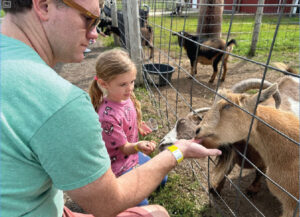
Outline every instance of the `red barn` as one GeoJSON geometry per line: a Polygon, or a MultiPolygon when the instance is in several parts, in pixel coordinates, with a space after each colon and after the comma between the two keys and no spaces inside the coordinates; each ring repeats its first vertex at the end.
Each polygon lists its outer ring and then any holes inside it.
{"type": "MultiPolygon", "coordinates": [[[[258,2],[258,0],[238,0],[238,5],[236,8],[236,12],[239,13],[255,13],[257,8],[258,7],[252,6],[243,6],[243,4],[257,4],[258,2]]],[[[280,11],[280,7],[278,6],[267,6],[265,7],[264,8],[264,13],[277,13],[280,11]]],[[[233,0],[224,0],[224,4],[226,4],[231,4],[227,6],[225,5],[224,8],[225,11],[231,11],[232,9],[233,0]]],[[[272,4],[274,4],[279,5],[283,3],[283,0],[265,0],[265,5],[272,4]]],[[[286,4],[299,4],[300,2],[299,0],[286,0],[286,4]]],[[[191,0],[189,1],[193,4],[196,4],[196,1],[199,5],[201,0],[191,0]]],[[[291,7],[286,7],[284,12],[286,13],[290,13],[291,9],[291,7]]]]}

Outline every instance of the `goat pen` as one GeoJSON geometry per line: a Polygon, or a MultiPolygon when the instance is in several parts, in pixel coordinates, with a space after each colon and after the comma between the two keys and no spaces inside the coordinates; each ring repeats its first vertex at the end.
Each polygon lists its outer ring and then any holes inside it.
{"type": "MultiPolygon", "coordinates": [[[[255,90],[248,91],[249,94],[262,91],[264,81],[274,82],[286,74],[299,80],[300,76],[277,66],[274,62],[282,62],[299,72],[299,23],[300,19],[299,8],[299,0],[266,1],[260,0],[244,0],[238,1],[222,0],[188,0],[181,7],[181,13],[176,13],[176,0],[148,0],[124,1],[109,0],[105,4],[112,9],[112,18],[116,17],[117,11],[125,14],[123,24],[125,28],[123,33],[126,43],[122,45],[127,49],[138,67],[139,73],[137,80],[138,85],[143,85],[146,89],[153,108],[147,108],[148,116],[156,117],[159,123],[159,133],[160,139],[172,128],[177,119],[199,108],[211,106],[219,89],[226,88],[231,89],[236,83],[249,78],[262,79],[261,87],[255,90]],[[198,64],[198,73],[192,76],[190,62],[186,52],[178,43],[178,34],[181,30],[199,36],[199,40],[195,41],[185,36],[180,36],[196,45],[195,55],[201,47],[229,55],[226,80],[222,81],[224,57],[218,67],[218,72],[214,83],[209,83],[209,79],[212,73],[212,66],[198,64]],[[151,53],[148,47],[141,47],[141,40],[147,40],[140,35],[140,26],[141,20],[151,26],[153,33],[153,39],[152,44],[154,48],[153,58],[149,60],[151,53]],[[174,68],[171,78],[158,74],[159,78],[164,81],[162,86],[157,82],[154,76],[150,76],[149,72],[145,66],[150,65],[156,70],[160,64],[166,64],[174,68]],[[203,43],[205,39],[221,38],[227,43],[233,38],[238,45],[231,50],[217,48],[203,43]],[[147,18],[140,16],[138,11],[146,4],[149,8],[149,14],[147,18]]],[[[189,161],[177,167],[184,167],[185,173],[190,175],[193,180],[198,182],[203,196],[194,199],[205,200],[216,209],[220,216],[241,216],[245,217],[260,216],[280,216],[282,212],[280,202],[271,194],[263,181],[261,191],[251,197],[244,192],[255,175],[255,171],[244,169],[243,165],[249,161],[245,156],[247,146],[243,152],[235,151],[244,159],[241,167],[235,166],[232,173],[225,176],[226,182],[222,191],[213,195],[209,193],[215,160],[211,158],[205,161],[189,161]]],[[[256,120],[255,110],[248,113],[256,120]]],[[[294,216],[299,212],[299,198],[296,198],[298,206],[294,216]]],[[[281,132],[274,129],[279,135],[284,136],[281,132]]],[[[299,147],[299,143],[294,141],[294,145],[299,147]]],[[[271,178],[262,173],[267,180],[271,178]]],[[[172,216],[178,216],[174,210],[172,216]]],[[[251,133],[251,126],[249,126],[249,136],[251,133]]],[[[284,193],[286,190],[278,186],[284,193]]]]}

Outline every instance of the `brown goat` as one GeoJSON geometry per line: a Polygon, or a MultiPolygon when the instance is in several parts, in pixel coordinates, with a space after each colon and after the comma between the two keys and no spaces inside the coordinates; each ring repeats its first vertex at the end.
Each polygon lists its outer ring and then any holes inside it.
{"type": "Polygon", "coordinates": [[[146,24],[145,26],[140,28],[141,36],[141,42],[142,46],[147,47],[149,47],[150,51],[150,54],[149,59],[152,59],[154,55],[153,37],[153,31],[152,27],[146,24]]]}
{"type": "MultiPolygon", "coordinates": [[[[224,175],[229,175],[235,164],[242,165],[242,157],[237,153],[233,150],[231,146],[233,146],[242,153],[244,151],[246,143],[245,141],[241,141],[236,143],[229,145],[220,146],[219,149],[222,150],[222,155],[217,157],[216,160],[217,161],[214,172],[215,176],[213,182],[211,186],[210,192],[214,193],[216,191],[220,193],[224,185],[226,179],[224,175]]],[[[205,114],[210,108],[206,107],[195,110],[195,114],[190,112],[186,117],[178,119],[173,129],[168,133],[164,137],[161,141],[159,145],[159,150],[162,151],[167,147],[173,144],[176,140],[183,139],[191,139],[195,137],[196,128],[200,123],[205,114]]],[[[263,162],[260,156],[257,152],[253,147],[249,145],[247,150],[246,157],[260,169],[261,171],[265,172],[265,167],[263,162]]],[[[251,185],[247,189],[247,194],[252,195],[256,193],[260,190],[260,180],[261,176],[262,176],[260,172],[256,172],[256,176],[254,180],[251,185]]],[[[216,145],[211,141],[205,140],[203,145],[207,147],[215,147],[216,145]]],[[[244,167],[245,168],[253,169],[252,165],[245,160],[244,167]]]]}
{"type": "MultiPolygon", "coordinates": [[[[296,144],[281,135],[259,120],[255,119],[252,126],[252,130],[249,138],[249,142],[257,151],[261,156],[266,166],[266,175],[292,195],[290,196],[267,179],[267,185],[271,193],[282,203],[283,213],[283,217],[293,216],[297,205],[297,198],[299,198],[299,178],[298,174],[299,166],[299,119],[293,113],[274,108],[273,106],[264,106],[259,104],[256,111],[256,116],[260,119],[298,143],[296,144]]],[[[233,143],[247,139],[252,118],[251,116],[234,105],[219,97],[217,97],[212,107],[207,113],[197,128],[196,135],[196,139],[211,140],[215,144],[221,144],[216,146],[217,147],[223,144],[233,143]]],[[[254,95],[232,93],[234,92],[225,89],[218,92],[225,98],[251,113],[254,111],[258,96],[258,93],[254,95]]],[[[260,104],[269,99],[278,89],[278,85],[275,83],[268,88],[262,91],[259,100],[260,104]]]]}
{"type": "Polygon", "coordinates": [[[204,40],[199,38],[199,36],[195,36],[183,31],[180,32],[172,35],[178,35],[178,42],[179,46],[184,48],[190,61],[191,67],[191,75],[194,76],[197,72],[197,64],[200,63],[204,65],[213,65],[213,73],[209,81],[211,83],[213,82],[217,74],[218,70],[218,66],[219,62],[222,62],[222,58],[224,55],[224,70],[222,76],[221,81],[224,81],[226,76],[227,70],[227,65],[229,54],[226,54],[220,51],[214,49],[225,50],[230,53],[233,49],[233,45],[237,45],[235,39],[233,39],[226,43],[223,39],[212,39],[204,40]],[[194,42],[199,42],[205,46],[200,46],[194,42]]]}
{"type": "MultiPolygon", "coordinates": [[[[297,116],[299,117],[299,79],[296,79],[291,76],[284,76],[277,81],[279,91],[274,94],[272,99],[271,97],[260,105],[265,105],[274,106],[279,109],[293,112],[297,116]]],[[[241,161],[242,159],[239,154],[238,154],[231,149],[231,146],[226,146],[228,148],[222,150],[223,156],[225,152],[227,154],[223,157],[220,157],[216,169],[216,173],[220,179],[216,180],[221,180],[219,184],[213,185],[219,193],[222,188],[225,181],[224,174],[229,174],[231,170],[235,164],[241,165],[241,161]]],[[[236,84],[232,87],[232,91],[237,93],[241,93],[245,92],[250,89],[259,89],[261,85],[261,79],[246,79],[236,84]]],[[[258,169],[265,173],[265,168],[262,160],[260,156],[249,143],[247,150],[246,157],[253,163],[258,167],[258,169]]],[[[256,177],[253,183],[248,187],[247,192],[249,195],[254,194],[260,190],[260,182],[259,182],[261,175],[260,171],[256,171],[256,177]]],[[[297,75],[297,71],[286,65],[282,63],[273,63],[278,68],[297,75]]],[[[243,153],[246,145],[245,140],[232,145],[240,152],[243,153]]],[[[263,88],[267,88],[273,84],[265,80],[263,88]]],[[[246,160],[245,163],[244,168],[250,168],[252,167],[246,160]]]]}

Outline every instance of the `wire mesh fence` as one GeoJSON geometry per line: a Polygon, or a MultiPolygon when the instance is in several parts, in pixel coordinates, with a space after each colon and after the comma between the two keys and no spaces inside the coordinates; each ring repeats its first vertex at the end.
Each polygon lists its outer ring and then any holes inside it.
{"type": "MultiPolygon", "coordinates": [[[[278,88],[285,100],[290,97],[289,108],[282,106],[278,109],[294,111],[294,115],[299,117],[299,74],[286,71],[289,67],[299,71],[299,37],[300,32],[299,23],[299,0],[257,0],[197,0],[182,1],[168,0],[140,0],[138,17],[140,28],[146,28],[151,37],[138,33],[141,38],[142,54],[142,76],[149,95],[165,132],[169,131],[174,125],[177,119],[199,108],[212,106],[219,90],[223,88],[231,89],[236,83],[249,78],[260,79],[260,86],[254,90],[249,90],[248,94],[257,93],[261,94],[264,80],[275,83],[286,76],[292,77],[295,83],[293,91],[284,95],[284,90],[278,88]],[[211,76],[215,71],[216,76],[213,82],[211,76]],[[236,43],[228,46],[233,38],[236,43]],[[147,11],[147,16],[143,15],[142,11],[147,11]],[[155,70],[159,73],[150,73],[155,70]],[[226,70],[227,74],[223,76],[226,70]]],[[[283,216],[299,216],[299,131],[296,139],[292,139],[290,135],[265,122],[256,115],[256,110],[249,112],[237,105],[242,110],[252,116],[248,137],[245,137],[245,149],[239,149],[231,145],[237,155],[243,157],[240,166],[235,166],[232,172],[225,174],[225,185],[220,192],[211,189],[214,177],[213,169],[216,163],[215,159],[208,160],[205,164],[194,161],[189,162],[190,169],[200,183],[206,183],[203,187],[210,196],[210,200],[222,216],[280,216],[284,209],[294,209],[290,212],[284,211],[283,216]],[[288,182],[289,178],[285,175],[288,170],[292,170],[295,175],[291,185],[297,185],[296,191],[292,192],[277,184],[278,178],[269,176],[247,157],[248,140],[251,136],[253,120],[257,120],[271,128],[280,136],[284,137],[293,144],[293,150],[297,152],[293,166],[279,167],[285,163],[273,161],[283,180],[288,182]],[[246,188],[253,179],[255,174],[263,177],[261,191],[265,192],[251,197],[247,194],[246,188]],[[283,197],[291,198],[292,208],[288,205],[283,204],[285,200],[273,194],[268,193],[272,184],[279,191],[284,192],[283,197]],[[245,167],[249,163],[254,169],[249,172],[245,167]]],[[[121,39],[123,46],[129,50],[131,45],[126,42],[126,25],[119,19],[119,26],[123,35],[121,39]]],[[[122,13],[127,1],[116,1],[118,13],[122,13]]],[[[288,161],[291,156],[288,152],[278,158],[288,161]]],[[[108,1],[107,4],[109,8],[114,1],[108,1]]],[[[264,165],[269,169],[270,165],[264,165]]],[[[255,109],[259,106],[257,102],[255,109]]]]}

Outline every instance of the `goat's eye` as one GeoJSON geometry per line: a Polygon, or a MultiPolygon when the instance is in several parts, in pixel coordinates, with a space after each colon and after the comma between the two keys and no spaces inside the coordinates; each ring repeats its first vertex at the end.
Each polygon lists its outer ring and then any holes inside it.
{"type": "Polygon", "coordinates": [[[222,108],[222,110],[227,109],[228,109],[233,106],[230,104],[225,104],[222,108]]]}

